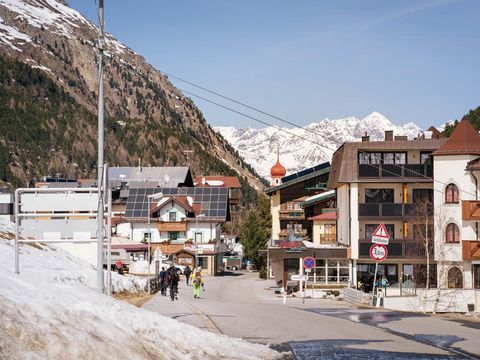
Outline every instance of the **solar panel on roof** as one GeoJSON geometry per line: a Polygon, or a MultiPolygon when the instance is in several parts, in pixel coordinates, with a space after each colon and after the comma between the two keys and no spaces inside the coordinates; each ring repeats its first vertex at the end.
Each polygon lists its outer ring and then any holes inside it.
{"type": "Polygon", "coordinates": [[[125,214],[127,218],[148,218],[148,195],[160,192],[165,196],[173,196],[177,195],[186,196],[191,196],[194,203],[201,204],[201,214],[204,214],[206,220],[213,219],[225,220],[227,211],[228,201],[228,188],[186,188],[131,188],[126,204],[126,210],[125,214]]]}

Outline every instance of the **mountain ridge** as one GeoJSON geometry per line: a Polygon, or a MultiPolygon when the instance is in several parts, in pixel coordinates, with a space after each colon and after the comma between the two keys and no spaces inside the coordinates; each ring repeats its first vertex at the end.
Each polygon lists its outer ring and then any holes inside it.
{"type": "MultiPolygon", "coordinates": [[[[40,82],[26,86],[4,79],[5,99],[18,98],[12,107],[17,108],[35,93],[49,93],[48,89],[39,88],[44,82],[38,75],[39,71],[53,81],[51,86],[70,95],[79,106],[78,111],[89,113],[83,117],[75,116],[85,133],[80,132],[72,120],[66,119],[63,125],[65,132],[53,131],[57,126],[54,119],[44,118],[35,120],[40,129],[50,129],[50,138],[45,143],[51,152],[51,158],[41,157],[41,163],[31,155],[39,156],[39,149],[32,149],[32,144],[18,143],[0,134],[0,144],[9,152],[8,161],[11,172],[22,181],[57,171],[64,175],[91,177],[95,172],[96,127],[92,119],[97,110],[97,54],[95,45],[97,37],[97,27],[77,11],[68,7],[64,1],[48,0],[0,0],[0,52],[7,74],[15,72],[18,67],[13,61],[18,61],[35,70],[33,77],[40,82]],[[73,158],[59,147],[58,142],[70,148],[69,140],[72,144],[73,158]],[[25,146],[33,152],[26,155],[19,151],[25,146]],[[87,161],[79,165],[82,156],[87,157],[87,161]]],[[[252,169],[220,135],[214,132],[192,100],[181,93],[171,82],[140,55],[107,33],[106,37],[105,66],[106,158],[112,166],[136,166],[141,158],[144,165],[161,166],[190,165],[195,174],[211,174],[236,175],[260,190],[264,185],[252,169]]],[[[44,105],[56,116],[60,116],[48,103],[47,98],[44,105]]],[[[41,111],[41,103],[36,103],[37,109],[41,111]]],[[[3,119],[4,124],[13,119],[3,119]]],[[[15,111],[8,115],[15,118],[15,111]]],[[[22,67],[21,72],[30,72],[22,67]]],[[[28,117],[32,113],[23,113],[28,117]]]]}
{"type": "Polygon", "coordinates": [[[287,174],[299,171],[322,162],[329,161],[334,152],[343,142],[352,141],[359,141],[363,135],[368,134],[372,140],[383,140],[385,130],[393,130],[395,135],[406,135],[410,138],[416,138],[422,131],[418,126],[411,122],[399,126],[394,124],[382,114],[375,111],[360,119],[353,116],[337,119],[325,119],[311,123],[302,128],[278,128],[271,126],[260,129],[249,128],[237,129],[233,127],[214,127],[215,131],[219,132],[239,153],[247,162],[253,165],[257,172],[267,180],[270,176],[269,172],[276,160],[276,149],[278,144],[280,152],[280,162],[287,168],[287,174]]]}

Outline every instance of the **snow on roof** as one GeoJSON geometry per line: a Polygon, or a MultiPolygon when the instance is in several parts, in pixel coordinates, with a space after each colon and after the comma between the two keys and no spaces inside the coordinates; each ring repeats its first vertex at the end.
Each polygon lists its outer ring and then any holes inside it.
{"type": "MultiPolygon", "coordinates": [[[[21,246],[20,265],[20,274],[14,274],[14,250],[12,240],[5,239],[7,232],[10,239],[13,227],[11,223],[0,220],[0,297],[1,301],[0,324],[9,324],[0,331],[0,348],[13,359],[33,358],[38,359],[56,358],[99,359],[115,358],[122,359],[247,359],[280,359],[282,355],[265,346],[214,334],[123,302],[99,293],[95,290],[96,272],[90,265],[75,258],[61,249],[44,245],[21,246]]],[[[138,285],[132,278],[112,273],[115,291],[131,290],[138,285]]]]}

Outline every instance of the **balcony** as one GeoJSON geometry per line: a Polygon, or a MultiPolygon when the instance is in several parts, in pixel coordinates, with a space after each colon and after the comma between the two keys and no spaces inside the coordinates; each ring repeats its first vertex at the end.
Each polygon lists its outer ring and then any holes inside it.
{"type": "Polygon", "coordinates": [[[161,221],[163,222],[158,222],[157,227],[160,232],[185,232],[187,229],[187,225],[186,221],[174,222],[175,221],[169,222],[165,222],[161,221]]]}
{"type": "Polygon", "coordinates": [[[320,234],[319,239],[319,243],[322,245],[329,245],[336,244],[336,234],[320,234]]]}
{"type": "Polygon", "coordinates": [[[230,205],[238,205],[240,202],[240,198],[237,196],[233,197],[230,197],[229,200],[230,205]]]}
{"type": "MultiPolygon", "coordinates": [[[[286,240],[287,236],[288,238],[289,233],[287,229],[281,229],[281,230],[278,234],[278,238],[282,240],[286,240]]],[[[307,230],[305,229],[300,230],[294,231],[294,235],[297,237],[302,237],[302,238],[307,236],[307,230]]]]}
{"type": "Polygon", "coordinates": [[[380,164],[376,165],[362,164],[358,164],[358,178],[369,178],[376,179],[380,178],[385,179],[399,178],[406,179],[415,179],[424,178],[433,179],[433,164],[406,164],[402,165],[390,164],[380,164]]]}
{"type": "MultiPolygon", "coordinates": [[[[404,204],[400,203],[359,203],[359,218],[396,218],[413,217],[424,216],[424,210],[416,204],[408,203],[404,204]]],[[[433,215],[433,204],[427,204],[426,208],[428,215],[433,215]]]]}
{"type": "Polygon", "coordinates": [[[463,220],[472,221],[480,221],[480,201],[462,201],[462,218],[463,220]]]}
{"type": "Polygon", "coordinates": [[[279,219],[282,220],[305,220],[305,215],[303,209],[289,209],[291,210],[285,209],[280,209],[279,212],[279,219]]]}
{"type": "MultiPolygon", "coordinates": [[[[387,244],[388,252],[388,259],[395,258],[395,259],[402,258],[406,258],[410,259],[415,258],[426,258],[424,245],[419,241],[411,239],[391,239],[388,246],[387,244]]],[[[359,239],[359,259],[370,259],[370,248],[373,244],[370,239],[359,239]]],[[[433,256],[433,251],[429,254],[433,256]]]]}
{"type": "Polygon", "coordinates": [[[462,244],[462,257],[464,261],[476,260],[480,260],[480,241],[465,241],[465,240],[461,242],[462,244]]]}

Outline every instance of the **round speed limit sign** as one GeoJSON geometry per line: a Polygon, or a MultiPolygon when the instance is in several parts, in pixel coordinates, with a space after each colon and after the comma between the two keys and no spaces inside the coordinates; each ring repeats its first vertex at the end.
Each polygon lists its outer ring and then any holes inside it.
{"type": "Polygon", "coordinates": [[[382,261],[386,259],[388,254],[388,252],[387,247],[381,244],[375,244],[371,246],[370,251],[370,258],[376,261],[382,261]]]}

